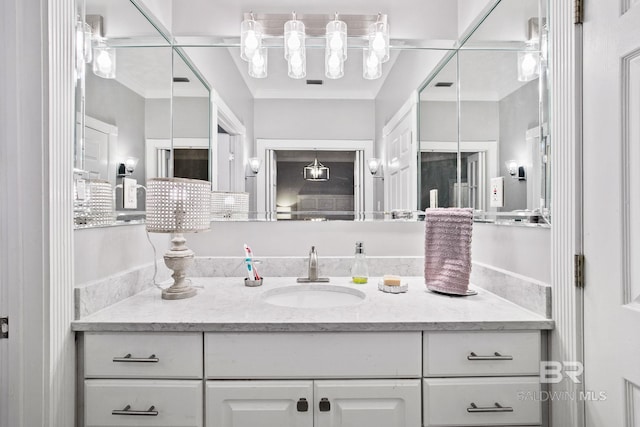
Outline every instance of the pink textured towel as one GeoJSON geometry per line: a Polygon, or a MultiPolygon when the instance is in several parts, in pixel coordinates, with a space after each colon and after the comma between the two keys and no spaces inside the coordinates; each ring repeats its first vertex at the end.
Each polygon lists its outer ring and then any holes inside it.
{"type": "Polygon", "coordinates": [[[428,289],[449,294],[463,295],[467,293],[471,269],[471,244],[473,221],[473,209],[461,208],[431,208],[425,210],[425,283],[428,289]]]}

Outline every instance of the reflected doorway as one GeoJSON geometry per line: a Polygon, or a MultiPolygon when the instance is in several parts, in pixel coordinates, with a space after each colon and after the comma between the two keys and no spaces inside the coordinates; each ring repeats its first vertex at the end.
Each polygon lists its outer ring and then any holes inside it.
{"type": "Polygon", "coordinates": [[[354,220],[354,192],[356,151],[320,151],[276,150],[274,154],[276,159],[276,218],[282,220],[318,220],[331,219],[354,220]],[[319,162],[330,169],[329,180],[325,181],[304,180],[303,168],[313,162],[317,155],[319,162]]]}

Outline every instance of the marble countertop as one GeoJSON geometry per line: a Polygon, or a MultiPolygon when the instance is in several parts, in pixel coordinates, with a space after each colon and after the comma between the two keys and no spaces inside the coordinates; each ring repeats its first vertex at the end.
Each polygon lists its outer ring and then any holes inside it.
{"type": "Polygon", "coordinates": [[[242,278],[192,278],[193,285],[200,288],[196,296],[188,299],[171,301],[161,299],[160,290],[155,288],[144,291],[72,323],[73,331],[331,331],[465,330],[502,330],[553,329],[554,322],[480,288],[472,288],[478,291],[477,296],[453,297],[427,291],[422,277],[402,278],[408,285],[408,292],[397,294],[384,293],[377,289],[378,277],[372,277],[365,285],[355,285],[346,277],[332,277],[329,285],[340,285],[358,289],[366,294],[364,300],[354,305],[325,308],[293,308],[272,305],[264,301],[263,292],[286,286],[300,286],[293,277],[265,278],[262,287],[245,287],[242,278]]]}

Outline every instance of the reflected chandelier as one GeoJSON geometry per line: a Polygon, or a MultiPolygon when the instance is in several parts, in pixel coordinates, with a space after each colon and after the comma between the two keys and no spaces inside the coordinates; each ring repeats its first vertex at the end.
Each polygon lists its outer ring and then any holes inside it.
{"type": "Polygon", "coordinates": [[[248,63],[248,74],[255,78],[267,78],[268,58],[266,46],[268,38],[283,38],[284,58],[288,63],[288,76],[295,79],[306,78],[306,38],[325,38],[325,76],[330,79],[338,79],[344,76],[344,63],[347,58],[347,26],[350,32],[349,37],[362,40],[358,45],[363,47],[363,79],[376,79],[382,76],[382,63],[389,61],[389,27],[386,14],[368,15],[344,15],[340,18],[337,12],[333,15],[299,15],[294,12],[290,15],[272,14],[245,13],[241,26],[241,58],[248,63]]]}

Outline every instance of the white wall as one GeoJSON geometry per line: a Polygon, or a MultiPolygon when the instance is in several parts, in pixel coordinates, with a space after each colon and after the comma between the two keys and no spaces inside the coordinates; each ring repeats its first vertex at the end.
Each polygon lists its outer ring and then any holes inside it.
{"type": "Polygon", "coordinates": [[[374,102],[366,100],[310,100],[288,99],[255,99],[254,104],[254,133],[257,139],[322,139],[371,140],[374,136],[374,102]]]}
{"type": "Polygon", "coordinates": [[[76,230],[74,232],[75,264],[75,280],[76,286],[107,277],[147,264],[153,263],[154,259],[161,258],[170,246],[170,235],[161,233],[150,233],[150,237],[156,248],[158,258],[154,258],[153,250],[147,239],[144,225],[127,225],[110,227],[76,230]]]}

